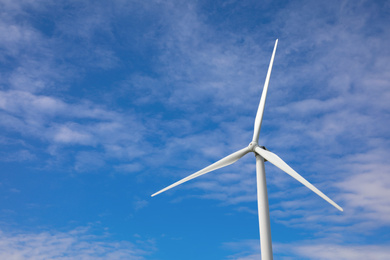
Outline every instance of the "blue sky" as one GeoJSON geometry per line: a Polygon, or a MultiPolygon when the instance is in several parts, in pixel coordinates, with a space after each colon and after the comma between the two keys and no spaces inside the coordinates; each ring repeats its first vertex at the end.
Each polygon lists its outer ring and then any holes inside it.
{"type": "Polygon", "coordinates": [[[245,146],[251,141],[254,119],[274,42],[279,39],[259,143],[279,155],[297,171],[344,208],[343,214],[272,165],[266,164],[274,255],[276,259],[388,259],[390,254],[390,178],[388,157],[390,153],[390,6],[388,1],[136,1],[65,1],[1,0],[0,6],[0,259],[139,259],[143,260],[200,259],[252,260],[260,257],[256,199],[255,162],[253,155],[248,155],[235,164],[206,175],[153,198],[149,196],[164,187],[245,146]]]}

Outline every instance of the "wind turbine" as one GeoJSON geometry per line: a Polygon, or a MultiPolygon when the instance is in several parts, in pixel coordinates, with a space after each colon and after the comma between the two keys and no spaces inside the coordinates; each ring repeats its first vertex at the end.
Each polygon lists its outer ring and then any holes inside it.
{"type": "Polygon", "coordinates": [[[258,108],[254,124],[254,131],[252,140],[248,146],[231,154],[193,174],[186,177],[163,189],[153,194],[152,197],[190,180],[212,171],[232,164],[248,153],[253,152],[256,158],[257,193],[259,225],[260,231],[260,241],[262,260],[273,260],[269,212],[268,197],[267,192],[265,172],[264,162],[268,161],[304,185],[322,198],[341,211],[343,211],[343,209],[294,170],[277,155],[269,151],[263,146],[259,146],[258,142],[262,121],[270,77],[278,41],[278,38],[275,43],[265,82],[262,94],[258,108]]]}

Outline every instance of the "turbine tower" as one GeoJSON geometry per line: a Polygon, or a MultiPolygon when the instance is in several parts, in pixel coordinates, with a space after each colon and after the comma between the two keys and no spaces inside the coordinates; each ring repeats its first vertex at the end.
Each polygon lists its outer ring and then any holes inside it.
{"type": "Polygon", "coordinates": [[[258,142],[262,121],[269,82],[278,41],[276,40],[263,89],[254,124],[253,138],[248,146],[231,154],[193,174],[186,177],[163,189],[153,194],[152,197],[181,184],[195,178],[207,173],[234,163],[249,152],[254,152],[256,159],[257,193],[259,226],[260,230],[260,243],[262,260],[273,260],[269,210],[264,162],[268,161],[304,185],[322,198],[341,211],[343,211],[343,209],[294,170],[277,155],[269,151],[263,146],[259,146],[258,142]]]}

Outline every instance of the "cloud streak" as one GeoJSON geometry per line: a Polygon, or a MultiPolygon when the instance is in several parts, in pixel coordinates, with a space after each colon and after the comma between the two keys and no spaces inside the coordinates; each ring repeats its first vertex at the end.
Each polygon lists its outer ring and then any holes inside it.
{"type": "Polygon", "coordinates": [[[111,111],[87,101],[74,104],[67,103],[59,99],[50,96],[33,94],[28,92],[11,90],[9,91],[0,91],[0,108],[1,126],[9,131],[14,131],[28,138],[32,138],[40,140],[50,149],[61,149],[65,147],[74,145],[78,146],[102,148],[101,153],[107,158],[111,157],[126,160],[131,160],[143,154],[144,152],[141,147],[145,127],[142,121],[135,115],[124,115],[115,111],[111,111]]]}
{"type": "Polygon", "coordinates": [[[143,245],[145,249],[140,249],[140,246],[126,241],[108,241],[104,237],[100,237],[93,234],[86,228],[78,228],[67,232],[61,232],[51,231],[36,233],[18,233],[0,232],[0,257],[3,259],[37,259],[56,259],[60,260],[73,259],[131,259],[141,260],[146,258],[144,257],[149,254],[154,246],[150,241],[143,245]]]}

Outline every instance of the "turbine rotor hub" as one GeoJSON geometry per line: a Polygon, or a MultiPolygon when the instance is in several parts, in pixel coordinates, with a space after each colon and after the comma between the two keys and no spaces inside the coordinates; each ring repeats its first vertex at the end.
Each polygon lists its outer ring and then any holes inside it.
{"type": "Polygon", "coordinates": [[[249,150],[253,152],[255,152],[255,148],[259,145],[255,142],[251,142],[248,146],[249,150]]]}

